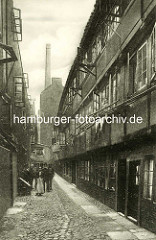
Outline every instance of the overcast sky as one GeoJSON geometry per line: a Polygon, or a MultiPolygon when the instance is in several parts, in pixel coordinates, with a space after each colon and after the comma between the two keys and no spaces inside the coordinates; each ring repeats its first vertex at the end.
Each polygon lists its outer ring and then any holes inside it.
{"type": "Polygon", "coordinates": [[[63,85],[65,84],[71,65],[76,55],[76,51],[83,33],[84,28],[87,22],[95,4],[95,0],[14,0],[14,7],[20,8],[22,12],[23,28],[23,40],[20,46],[23,64],[24,72],[27,72],[29,75],[30,83],[30,87],[29,91],[32,97],[36,99],[36,107],[39,108],[39,98],[40,92],[44,89],[45,69],[45,55],[46,43],[51,43],[51,77],[61,77],[63,80],[63,85]]]}

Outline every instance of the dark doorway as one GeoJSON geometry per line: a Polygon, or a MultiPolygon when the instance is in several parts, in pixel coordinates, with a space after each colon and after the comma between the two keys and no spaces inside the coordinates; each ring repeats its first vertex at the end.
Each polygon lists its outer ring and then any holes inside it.
{"type": "Polygon", "coordinates": [[[72,183],[76,184],[76,163],[74,162],[72,162],[72,183]]]}
{"type": "Polygon", "coordinates": [[[138,209],[139,195],[140,177],[140,160],[135,160],[137,161],[133,161],[129,162],[129,176],[128,193],[128,204],[127,215],[130,217],[134,218],[136,221],[138,218],[138,209]]]}
{"type": "Polygon", "coordinates": [[[125,214],[125,207],[126,191],[126,159],[121,159],[123,160],[119,160],[118,165],[118,198],[117,202],[118,202],[117,206],[118,212],[120,212],[124,214],[125,214]]]}

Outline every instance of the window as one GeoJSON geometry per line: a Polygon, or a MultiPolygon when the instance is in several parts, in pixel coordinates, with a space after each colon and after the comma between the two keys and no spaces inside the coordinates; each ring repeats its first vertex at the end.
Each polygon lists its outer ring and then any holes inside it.
{"type": "Polygon", "coordinates": [[[100,98],[99,94],[98,94],[94,92],[93,93],[93,108],[94,112],[98,111],[100,108],[100,98]]]}
{"type": "Polygon", "coordinates": [[[24,85],[26,88],[29,88],[29,80],[28,73],[23,73],[24,85]]]}
{"type": "Polygon", "coordinates": [[[87,52],[87,62],[90,63],[92,62],[92,50],[91,46],[90,46],[87,52]]]}
{"type": "Polygon", "coordinates": [[[156,22],[155,25],[151,35],[151,77],[152,79],[154,75],[155,77],[156,69],[156,22]]]}
{"type": "Polygon", "coordinates": [[[119,6],[115,6],[113,10],[114,17],[113,15],[112,18],[112,22],[113,20],[111,27],[114,29],[112,30],[116,30],[117,26],[118,27],[120,20],[120,16],[119,18],[120,14],[120,10],[119,6]]]}
{"type": "Polygon", "coordinates": [[[138,51],[137,54],[137,72],[136,85],[136,89],[138,90],[142,88],[146,85],[147,81],[147,45],[145,42],[138,51]]]}
{"type": "Polygon", "coordinates": [[[73,94],[73,90],[70,88],[69,87],[68,94],[68,103],[70,104],[72,102],[73,94]]]}
{"type": "Polygon", "coordinates": [[[102,44],[101,35],[100,33],[98,37],[97,35],[97,55],[99,55],[102,49],[102,44]]]}
{"type": "Polygon", "coordinates": [[[120,73],[118,72],[119,73],[115,73],[112,78],[112,103],[116,105],[116,104],[119,100],[119,94],[120,80],[120,73]]]}
{"type": "Polygon", "coordinates": [[[99,164],[97,161],[96,165],[97,164],[95,169],[95,173],[96,185],[103,188],[105,187],[105,168],[104,163],[99,162],[99,164]]]}
{"type": "Polygon", "coordinates": [[[59,143],[60,145],[64,145],[65,143],[65,134],[62,132],[60,132],[59,135],[59,143]]]}
{"type": "Polygon", "coordinates": [[[18,103],[22,103],[23,101],[23,84],[22,77],[15,77],[14,80],[14,90],[15,102],[18,103]]]}
{"type": "Polygon", "coordinates": [[[68,162],[67,161],[64,165],[64,173],[65,175],[70,177],[71,175],[71,164],[68,162]]]}
{"type": "Polygon", "coordinates": [[[129,60],[129,93],[130,95],[135,92],[136,92],[135,85],[136,80],[136,76],[137,60],[137,54],[135,53],[129,60]]]}
{"type": "Polygon", "coordinates": [[[108,19],[108,25],[106,26],[107,36],[107,40],[109,40],[112,36],[114,33],[120,22],[120,7],[116,5],[112,10],[108,19]]]}
{"type": "Polygon", "coordinates": [[[90,161],[85,161],[85,180],[89,181],[90,169],[90,161]]]}
{"type": "Polygon", "coordinates": [[[84,175],[85,165],[85,161],[82,161],[82,159],[79,163],[78,170],[79,168],[78,173],[79,180],[80,179],[84,179],[84,175]]]}
{"type": "Polygon", "coordinates": [[[10,122],[10,108],[9,104],[2,104],[1,107],[0,120],[2,123],[3,124],[7,124],[7,126],[10,122]]]}
{"type": "Polygon", "coordinates": [[[73,83],[73,88],[76,89],[77,87],[77,80],[78,79],[74,78],[73,83]]]}
{"type": "Polygon", "coordinates": [[[36,155],[43,155],[43,150],[38,149],[37,151],[36,149],[36,155]]]}
{"type": "Polygon", "coordinates": [[[14,34],[14,41],[22,41],[22,23],[21,14],[21,10],[16,8],[13,8],[13,13],[12,26],[12,30],[14,34]]]}
{"type": "MultiPolygon", "coordinates": [[[[88,116],[92,114],[93,112],[93,100],[91,100],[85,107],[85,111],[83,112],[84,116],[88,116]]],[[[83,115],[82,114],[82,116],[83,116],[83,115]]]]}
{"type": "Polygon", "coordinates": [[[66,175],[66,163],[64,163],[63,170],[63,174],[66,175]]]}
{"type": "Polygon", "coordinates": [[[143,196],[144,198],[152,200],[150,199],[152,199],[153,185],[153,175],[154,165],[154,161],[151,159],[146,159],[144,163],[144,181],[143,196]]]}
{"type": "Polygon", "coordinates": [[[109,102],[109,84],[108,84],[104,86],[103,90],[100,95],[100,103],[101,107],[102,107],[106,106],[109,102]]]}
{"type": "Polygon", "coordinates": [[[93,44],[92,49],[92,61],[95,62],[97,56],[96,51],[96,40],[93,44]]]}
{"type": "Polygon", "coordinates": [[[94,183],[95,181],[94,167],[94,161],[93,158],[90,162],[90,182],[94,183]]]}
{"type": "Polygon", "coordinates": [[[109,190],[114,191],[115,191],[116,187],[116,166],[115,161],[112,161],[110,165],[109,180],[109,190]]]}

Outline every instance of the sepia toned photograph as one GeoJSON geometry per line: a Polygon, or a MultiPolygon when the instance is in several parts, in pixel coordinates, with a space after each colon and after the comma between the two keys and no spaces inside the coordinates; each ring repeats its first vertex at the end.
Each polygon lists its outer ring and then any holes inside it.
{"type": "Polygon", "coordinates": [[[0,240],[156,240],[156,0],[0,0],[0,240]]]}

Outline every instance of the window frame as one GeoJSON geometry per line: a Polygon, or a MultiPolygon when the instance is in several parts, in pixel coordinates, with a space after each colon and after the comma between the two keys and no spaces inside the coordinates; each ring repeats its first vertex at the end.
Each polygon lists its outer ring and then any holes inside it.
{"type": "Polygon", "coordinates": [[[147,200],[156,202],[156,194],[154,185],[155,175],[154,177],[155,165],[155,161],[154,156],[149,157],[149,155],[147,159],[147,156],[144,160],[143,178],[143,199],[146,199],[147,200]],[[151,166],[149,165],[147,170],[145,170],[145,165],[147,161],[149,163],[151,161],[153,162],[152,167],[153,165],[153,169],[151,171],[149,167],[151,166]],[[150,194],[150,193],[146,192],[150,190],[148,189],[147,188],[148,187],[150,187],[148,186],[152,187],[151,191],[151,196],[149,197],[148,197],[144,194],[150,194]],[[145,173],[148,173],[148,176],[146,178],[148,181],[148,182],[145,182],[145,177],[145,173]],[[149,179],[149,173],[151,173],[152,171],[152,180],[149,179]],[[150,180],[151,182],[150,184],[149,182],[150,180]],[[146,186],[146,188],[145,187],[146,186]]]}
{"type": "Polygon", "coordinates": [[[14,78],[14,93],[15,103],[18,104],[23,103],[23,93],[24,89],[23,84],[23,78],[18,76],[17,76],[15,77],[14,78]],[[18,90],[18,87],[21,87],[21,90],[18,90]],[[20,99],[19,97],[20,95],[20,99]],[[18,82],[19,81],[21,82],[18,82]]]}
{"type": "Polygon", "coordinates": [[[148,67],[147,62],[148,64],[147,53],[147,49],[148,45],[146,40],[140,47],[137,51],[137,59],[136,74],[135,84],[135,88],[137,92],[138,91],[142,89],[147,86],[147,81],[148,67]],[[145,45],[146,49],[146,70],[144,70],[144,66],[143,67],[142,69],[142,61],[144,65],[144,63],[144,58],[139,61],[138,62],[139,57],[139,53],[144,47],[145,45]],[[137,80],[140,79],[138,78],[144,75],[145,72],[146,74],[145,83],[141,86],[138,87],[138,83],[141,82],[143,81],[141,80],[142,81],[137,80]],[[141,69],[141,72],[138,77],[138,73],[140,68],[141,69]],[[140,64],[141,62],[141,66],[139,69],[138,65],[140,64]],[[143,72],[142,70],[143,69],[143,72]]]}

